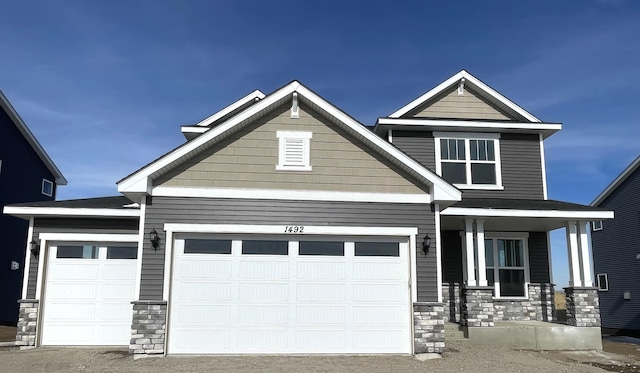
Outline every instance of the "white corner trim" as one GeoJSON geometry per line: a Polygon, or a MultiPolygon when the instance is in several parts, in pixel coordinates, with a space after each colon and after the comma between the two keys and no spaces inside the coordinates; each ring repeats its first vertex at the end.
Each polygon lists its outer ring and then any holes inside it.
{"type": "MultiPolygon", "coordinates": [[[[45,263],[48,263],[49,248],[49,244],[46,238],[43,238],[41,233],[39,236],[40,246],[39,256],[38,263],[38,268],[36,282],[36,292],[34,298],[40,300],[38,299],[42,299],[42,292],[44,279],[43,278],[45,263]]],[[[41,333],[37,333],[38,336],[41,333]]]]}
{"type": "Polygon", "coordinates": [[[29,224],[27,234],[24,266],[23,269],[23,273],[22,292],[21,299],[26,299],[27,295],[28,284],[30,268],[31,256],[30,244],[33,240],[33,233],[34,219],[32,216],[29,220],[29,224]]]}
{"type": "Polygon", "coordinates": [[[137,243],[139,235],[137,234],[101,234],[79,233],[40,233],[40,239],[49,241],[80,242],[92,242],[101,243],[118,242],[137,243]]]}
{"type": "Polygon", "coordinates": [[[152,196],[171,197],[227,198],[250,199],[291,200],[324,201],[357,202],[381,202],[404,203],[432,203],[431,197],[428,193],[420,194],[369,193],[359,192],[345,192],[302,190],[270,189],[251,189],[229,188],[193,188],[171,187],[155,187],[152,191],[152,196]]]}
{"type": "Polygon", "coordinates": [[[196,126],[207,126],[219,119],[232,112],[242,106],[248,103],[257,99],[262,99],[266,96],[260,90],[256,90],[238,100],[219,111],[208,117],[196,124],[196,126]]]}
{"type": "Polygon", "coordinates": [[[137,243],[138,247],[138,252],[137,256],[140,260],[137,261],[136,276],[135,292],[134,296],[134,300],[139,300],[140,296],[141,281],[142,273],[142,260],[144,253],[144,242],[146,235],[145,229],[146,215],[146,203],[147,195],[142,195],[140,203],[140,214],[137,243]]]}
{"type": "Polygon", "coordinates": [[[543,192],[543,196],[544,200],[548,200],[547,188],[546,167],[545,155],[544,142],[544,138],[542,134],[539,134],[540,149],[541,159],[541,170],[542,174],[543,192]]]}
{"type": "Polygon", "coordinates": [[[592,219],[611,219],[615,216],[613,211],[572,211],[550,210],[531,210],[503,209],[481,208],[471,208],[449,207],[440,213],[443,215],[450,216],[505,217],[550,218],[581,219],[589,220],[592,219]]]}
{"type": "MultiPolygon", "coordinates": [[[[165,239],[165,253],[164,270],[163,293],[163,300],[168,302],[166,303],[170,305],[171,284],[172,270],[173,259],[174,251],[174,237],[173,239],[174,232],[165,228],[166,232],[165,239]]],[[[169,331],[168,324],[166,330],[169,331]]]]}
{"type": "Polygon", "coordinates": [[[466,71],[462,70],[437,86],[419,97],[390,115],[391,118],[397,118],[403,115],[417,107],[448,88],[460,80],[464,78],[466,83],[470,83],[489,95],[523,117],[532,122],[541,122],[540,120],[507,98],[484,83],[466,71]]]}
{"type": "Polygon", "coordinates": [[[140,216],[140,211],[137,209],[99,209],[77,208],[44,207],[32,207],[4,206],[4,213],[7,214],[17,216],[70,216],[101,217],[105,216],[110,217],[136,217],[140,216]]]}
{"type": "Polygon", "coordinates": [[[443,275],[442,263],[441,258],[442,258],[441,247],[441,234],[440,227],[441,229],[440,214],[440,207],[437,203],[434,205],[435,215],[435,228],[436,236],[435,240],[436,252],[437,278],[437,285],[438,303],[443,303],[443,291],[442,293],[443,275]]]}

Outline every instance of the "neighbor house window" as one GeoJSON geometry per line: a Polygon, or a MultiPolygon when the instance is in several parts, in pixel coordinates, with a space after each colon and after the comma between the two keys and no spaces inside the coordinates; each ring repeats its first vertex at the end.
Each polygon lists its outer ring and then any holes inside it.
{"type": "Polygon", "coordinates": [[[477,134],[457,134],[435,133],[436,159],[436,172],[446,180],[459,187],[480,189],[502,187],[499,148],[499,135],[477,134]]]}
{"type": "Polygon", "coordinates": [[[47,196],[52,196],[53,194],[53,182],[50,181],[46,179],[43,179],[42,184],[42,188],[41,190],[42,194],[46,195],[47,196]]]}
{"type": "Polygon", "coordinates": [[[275,170],[311,171],[312,169],[310,162],[310,141],[312,137],[312,132],[288,131],[277,131],[277,137],[279,141],[279,160],[275,170]]]}
{"type": "Polygon", "coordinates": [[[595,231],[599,231],[603,229],[603,223],[600,219],[600,221],[593,221],[592,224],[592,230],[595,231]]]}
{"type": "Polygon", "coordinates": [[[527,296],[528,275],[529,271],[528,267],[526,239],[490,238],[486,238],[485,243],[486,277],[489,286],[494,286],[494,297],[523,297],[527,296]]]}
{"type": "Polygon", "coordinates": [[[608,275],[605,273],[601,273],[596,275],[596,287],[597,287],[599,291],[608,291],[608,275]]]}

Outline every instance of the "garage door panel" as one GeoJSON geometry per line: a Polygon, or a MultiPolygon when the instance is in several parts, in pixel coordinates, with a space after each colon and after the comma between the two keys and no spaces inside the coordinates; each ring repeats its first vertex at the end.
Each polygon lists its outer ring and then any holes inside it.
{"type": "Polygon", "coordinates": [[[99,307],[97,309],[97,317],[102,321],[118,320],[122,320],[127,318],[131,318],[131,305],[120,302],[101,302],[99,307]]]}
{"type": "Polygon", "coordinates": [[[240,263],[240,279],[278,279],[287,280],[289,277],[289,262],[254,261],[244,261],[240,263]]]}
{"type": "Polygon", "coordinates": [[[346,341],[348,336],[346,331],[342,329],[336,329],[334,330],[300,330],[296,331],[296,347],[305,350],[312,350],[322,352],[323,350],[336,351],[344,350],[346,346],[346,341]]]}
{"type": "Polygon", "coordinates": [[[286,349],[288,345],[288,331],[280,329],[269,329],[265,330],[241,330],[237,332],[237,344],[236,348],[240,350],[248,350],[269,352],[276,351],[282,351],[286,349]]]}
{"type": "Polygon", "coordinates": [[[196,300],[219,301],[227,301],[231,300],[231,284],[226,282],[211,282],[199,281],[197,282],[193,281],[191,282],[184,282],[178,285],[178,288],[176,292],[176,300],[196,300]]]}
{"type": "Polygon", "coordinates": [[[314,284],[316,283],[306,284],[302,283],[296,285],[297,293],[296,301],[337,302],[341,302],[347,300],[347,286],[344,284],[314,284]]]}
{"type": "Polygon", "coordinates": [[[353,319],[355,324],[375,324],[379,325],[384,324],[389,324],[398,325],[398,320],[404,320],[407,311],[406,307],[398,306],[382,306],[378,305],[376,306],[357,306],[353,307],[353,319]]]}
{"type": "Polygon", "coordinates": [[[51,267],[48,274],[50,278],[53,278],[57,280],[81,280],[94,281],[98,279],[99,266],[96,264],[87,262],[93,262],[94,260],[81,260],[74,260],[73,264],[56,263],[56,265],[51,267]]]}
{"type": "Polygon", "coordinates": [[[323,280],[327,279],[334,280],[345,280],[347,277],[347,264],[343,262],[332,262],[314,261],[312,262],[301,262],[297,264],[297,278],[301,279],[310,280],[314,279],[323,280]]]}
{"type": "Polygon", "coordinates": [[[98,291],[98,287],[96,283],[76,282],[61,282],[57,281],[55,282],[51,282],[47,284],[47,296],[52,299],[84,300],[92,300],[96,299],[98,291]]]}
{"type": "Polygon", "coordinates": [[[252,301],[260,302],[258,301],[271,302],[283,302],[289,300],[289,286],[288,282],[282,283],[266,283],[240,282],[238,288],[238,301],[252,301]]]}
{"type": "Polygon", "coordinates": [[[405,271],[406,271],[404,263],[382,262],[356,262],[353,266],[353,273],[354,279],[359,280],[401,280],[405,271]]]}
{"type": "Polygon", "coordinates": [[[179,268],[180,272],[180,277],[186,279],[213,278],[225,279],[231,277],[232,265],[232,261],[228,260],[217,260],[210,257],[201,258],[199,255],[199,260],[190,258],[184,260],[179,268]]]}
{"type": "Polygon", "coordinates": [[[120,264],[107,264],[104,266],[104,270],[102,278],[105,280],[113,280],[120,281],[124,279],[135,279],[136,273],[136,267],[131,265],[130,263],[124,263],[120,264]]]}
{"type": "Polygon", "coordinates": [[[230,348],[231,333],[229,330],[215,329],[200,329],[196,330],[183,328],[179,328],[174,332],[175,336],[170,339],[170,350],[172,346],[180,346],[180,352],[191,353],[201,352],[203,346],[208,346],[209,348],[224,352],[230,348]]]}
{"type": "Polygon", "coordinates": [[[235,311],[235,307],[222,305],[200,304],[184,304],[178,306],[172,311],[179,316],[175,321],[181,325],[189,326],[198,325],[224,325],[229,323],[231,318],[231,313],[235,311]]]}
{"type": "Polygon", "coordinates": [[[130,299],[134,299],[135,295],[135,281],[132,281],[124,283],[117,284],[112,284],[108,283],[103,285],[101,291],[101,298],[105,300],[120,300],[124,297],[130,299]]]}
{"type": "Polygon", "coordinates": [[[238,306],[238,318],[237,322],[240,324],[262,324],[266,325],[279,324],[286,324],[289,320],[289,306],[285,306],[246,305],[248,306],[238,306]]]}
{"type": "Polygon", "coordinates": [[[47,318],[53,322],[64,320],[76,320],[80,321],[87,320],[94,320],[96,317],[96,304],[92,300],[90,303],[86,302],[74,302],[68,301],[66,302],[51,302],[47,303],[47,307],[45,313],[48,317],[47,318]]]}
{"type": "Polygon", "coordinates": [[[357,302],[380,302],[385,303],[390,302],[400,302],[406,298],[406,285],[396,284],[360,284],[358,285],[354,285],[354,300],[357,302]]]}
{"type": "Polygon", "coordinates": [[[368,330],[365,331],[357,330],[353,332],[354,347],[361,349],[385,351],[401,344],[406,341],[406,336],[404,332],[400,330],[376,330],[378,331],[368,330]]]}
{"type": "Polygon", "coordinates": [[[296,322],[299,324],[314,324],[318,325],[335,324],[346,324],[348,318],[347,315],[349,308],[342,306],[328,306],[311,305],[307,306],[300,306],[296,307],[296,322]]]}
{"type": "Polygon", "coordinates": [[[57,325],[52,323],[48,325],[46,333],[50,335],[47,339],[47,345],[68,345],[70,340],[77,341],[77,344],[91,345],[95,344],[94,339],[94,332],[95,328],[92,323],[84,324],[76,322],[72,329],[67,325],[57,325]]]}

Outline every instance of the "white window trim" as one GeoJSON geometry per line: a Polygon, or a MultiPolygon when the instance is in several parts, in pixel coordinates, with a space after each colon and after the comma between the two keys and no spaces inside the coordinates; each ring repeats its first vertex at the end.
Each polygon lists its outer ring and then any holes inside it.
{"type": "Polygon", "coordinates": [[[519,269],[523,267],[503,267],[495,266],[498,257],[497,252],[497,245],[493,244],[494,256],[494,266],[492,267],[494,270],[494,299],[504,300],[513,299],[529,299],[529,294],[528,290],[530,282],[529,251],[528,253],[528,233],[501,232],[503,233],[495,232],[485,233],[485,239],[489,239],[496,240],[501,239],[518,240],[522,240],[523,244],[524,266],[524,296],[520,297],[509,296],[503,297],[500,294],[499,270],[502,268],[512,268],[519,269]]]}
{"type": "Polygon", "coordinates": [[[312,132],[294,131],[277,131],[276,135],[279,141],[279,159],[275,170],[294,171],[312,171],[312,167],[310,163],[310,140],[312,137],[312,132]],[[286,139],[299,139],[303,140],[303,165],[291,164],[287,164],[285,155],[286,151],[285,147],[286,139]]]}
{"type": "Polygon", "coordinates": [[[471,163],[495,163],[496,167],[496,184],[453,184],[460,189],[487,190],[504,190],[502,182],[500,148],[500,134],[496,133],[474,133],[452,132],[433,132],[435,147],[436,173],[442,177],[442,164],[440,139],[454,139],[465,140],[465,155],[466,177],[467,181],[471,181],[471,163]],[[494,144],[495,162],[487,162],[471,161],[470,156],[470,140],[493,140],[494,144]]]}
{"type": "Polygon", "coordinates": [[[603,221],[601,220],[597,220],[599,221],[592,221],[591,223],[592,227],[592,231],[601,231],[603,228],[603,221]]]}
{"type": "Polygon", "coordinates": [[[41,192],[42,194],[50,197],[53,196],[54,186],[53,182],[47,179],[42,178],[44,179],[42,181],[41,192]],[[45,190],[45,185],[47,185],[47,183],[51,185],[51,193],[46,193],[45,190]]]}
{"type": "Polygon", "coordinates": [[[598,289],[598,291],[608,291],[609,289],[608,285],[609,283],[608,278],[608,274],[606,273],[600,273],[596,274],[596,286],[598,289]],[[603,276],[606,282],[606,286],[604,287],[602,287],[600,279],[602,275],[603,276]]]}

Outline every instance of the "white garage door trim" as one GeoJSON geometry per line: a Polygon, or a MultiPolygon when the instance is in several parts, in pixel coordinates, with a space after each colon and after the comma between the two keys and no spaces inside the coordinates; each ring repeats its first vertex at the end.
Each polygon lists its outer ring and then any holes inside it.
{"type": "MultiPolygon", "coordinates": [[[[166,235],[165,298],[169,304],[169,314],[167,330],[167,347],[168,353],[186,353],[199,352],[196,350],[178,349],[176,344],[172,346],[171,322],[172,316],[171,288],[173,284],[174,259],[182,264],[182,258],[175,258],[181,251],[182,245],[177,246],[174,254],[174,246],[176,238],[180,239],[179,243],[184,243],[184,238],[189,238],[200,233],[207,233],[233,235],[234,243],[233,255],[238,259],[240,255],[238,249],[242,239],[246,239],[249,233],[251,238],[265,238],[277,236],[289,242],[290,252],[286,260],[293,262],[297,260],[297,242],[303,240],[305,236],[319,240],[327,236],[332,236],[346,242],[345,255],[353,257],[353,244],[348,241],[366,241],[368,237],[386,241],[393,238],[395,242],[400,241],[401,254],[403,266],[408,266],[406,277],[402,283],[408,285],[407,280],[412,283],[411,290],[406,289],[407,296],[403,302],[406,315],[402,322],[407,324],[404,336],[396,347],[387,347],[389,352],[413,353],[413,328],[411,299],[415,290],[415,250],[409,248],[415,248],[417,228],[365,227],[267,226],[209,225],[177,224],[165,224],[166,235]]],[[[321,348],[317,351],[312,349],[290,351],[275,349],[271,351],[259,350],[234,350],[226,353],[236,353],[243,352],[252,353],[258,352],[269,353],[298,353],[323,352],[321,348]]],[[[346,353],[376,352],[384,352],[380,346],[368,348],[357,347],[350,346],[346,353]]],[[[202,353],[211,353],[211,351],[198,351],[202,353]]],[[[324,352],[341,352],[336,350],[324,352]]]]}
{"type": "MultiPolygon", "coordinates": [[[[37,345],[128,345],[129,339],[131,316],[130,303],[133,299],[133,294],[122,300],[117,299],[121,294],[134,291],[137,263],[140,259],[139,255],[134,259],[107,259],[107,247],[120,246],[129,246],[137,249],[137,235],[113,234],[78,234],[56,233],[41,233],[40,237],[42,250],[40,256],[38,281],[36,294],[38,298],[43,299],[41,303],[41,315],[39,319],[37,345]],[[102,329],[105,333],[88,338],[79,338],[77,342],[72,338],[55,338],[55,332],[51,334],[55,327],[57,321],[51,321],[52,303],[47,301],[56,302],[53,293],[46,294],[54,285],[43,283],[45,268],[48,281],[55,281],[53,263],[63,263],[75,265],[74,259],[66,259],[52,258],[56,255],[57,247],[63,245],[78,246],[83,245],[96,246],[98,256],[94,262],[84,262],[97,270],[98,282],[96,291],[103,291],[95,297],[102,297],[107,294],[105,284],[113,283],[117,288],[111,289],[113,294],[106,296],[111,299],[104,301],[117,307],[109,311],[107,318],[102,318],[106,327],[102,329]],[[107,336],[115,331],[113,326],[117,326],[118,337],[107,336]],[[116,281],[110,281],[109,276],[113,277],[116,281]]],[[[101,330],[99,325],[93,327],[92,333],[101,330]]],[[[57,279],[63,283],[65,279],[57,279]]],[[[85,302],[88,306],[91,302],[85,302]]]]}

